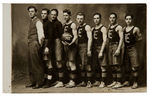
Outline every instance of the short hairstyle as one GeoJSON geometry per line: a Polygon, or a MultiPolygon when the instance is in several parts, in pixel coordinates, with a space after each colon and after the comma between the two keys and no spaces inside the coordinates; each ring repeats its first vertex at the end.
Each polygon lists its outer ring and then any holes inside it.
{"type": "Polygon", "coordinates": [[[57,9],[51,9],[51,11],[49,12],[55,11],[57,16],[58,16],[59,13],[57,9]]]}
{"type": "Polygon", "coordinates": [[[27,8],[28,12],[30,8],[34,8],[35,12],[37,12],[37,10],[35,6],[30,6],[27,8]]]}
{"type": "Polygon", "coordinates": [[[85,14],[82,12],[78,12],[77,15],[82,16],[85,18],[85,14]]]}
{"type": "Polygon", "coordinates": [[[63,13],[66,13],[71,16],[71,11],[69,9],[65,9],[64,11],[63,9],[63,13]]]}
{"type": "Polygon", "coordinates": [[[117,14],[113,12],[108,15],[110,16],[111,15],[115,15],[116,18],[118,18],[117,14]]]}
{"type": "Polygon", "coordinates": [[[134,18],[133,14],[127,13],[125,16],[125,20],[127,16],[131,16],[132,20],[134,18]]]}
{"type": "Polygon", "coordinates": [[[101,14],[97,12],[98,13],[94,13],[93,16],[94,18],[95,15],[99,15],[100,19],[101,18],[101,14]]]}
{"type": "Polygon", "coordinates": [[[42,11],[44,10],[45,12],[46,10],[48,15],[50,12],[50,10],[46,8],[43,8],[42,11]]]}

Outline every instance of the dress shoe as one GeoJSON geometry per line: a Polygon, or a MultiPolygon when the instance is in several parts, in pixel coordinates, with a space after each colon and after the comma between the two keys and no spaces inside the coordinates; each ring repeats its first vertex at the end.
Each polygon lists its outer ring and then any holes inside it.
{"type": "Polygon", "coordinates": [[[34,84],[29,84],[25,86],[26,88],[33,87],[36,85],[34,84]]]}
{"type": "Polygon", "coordinates": [[[37,85],[35,86],[33,86],[32,89],[38,89],[42,87],[43,86],[37,85]]]}

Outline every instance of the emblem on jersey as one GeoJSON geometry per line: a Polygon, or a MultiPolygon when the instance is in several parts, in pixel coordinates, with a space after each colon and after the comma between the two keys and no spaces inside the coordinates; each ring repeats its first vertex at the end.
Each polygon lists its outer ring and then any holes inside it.
{"type": "Polygon", "coordinates": [[[94,32],[93,38],[94,36],[94,39],[98,39],[98,31],[96,29],[94,32]]]}
{"type": "Polygon", "coordinates": [[[113,30],[109,30],[108,34],[108,38],[112,39],[112,34],[113,30]]]}
{"type": "Polygon", "coordinates": [[[126,33],[125,36],[125,41],[126,43],[130,43],[130,42],[129,39],[130,41],[129,35],[130,37],[130,33],[126,33]]]}
{"type": "Polygon", "coordinates": [[[64,28],[64,32],[67,32],[69,27],[70,26],[65,26],[64,28]]]}
{"type": "Polygon", "coordinates": [[[82,29],[81,27],[78,31],[78,37],[82,37],[82,29]]]}

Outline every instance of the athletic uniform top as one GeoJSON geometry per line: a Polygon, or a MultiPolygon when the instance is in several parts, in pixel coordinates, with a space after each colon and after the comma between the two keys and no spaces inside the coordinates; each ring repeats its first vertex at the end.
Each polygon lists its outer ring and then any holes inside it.
{"type": "Polygon", "coordinates": [[[54,39],[56,39],[61,38],[63,31],[62,27],[62,23],[57,19],[56,20],[52,20],[52,22],[54,30],[54,39]]]}
{"type": "Polygon", "coordinates": [[[135,27],[134,27],[129,31],[127,33],[126,28],[125,26],[124,33],[124,41],[126,46],[136,45],[135,44],[136,42],[136,38],[134,34],[133,35],[133,31],[135,27]]]}
{"type": "Polygon", "coordinates": [[[110,43],[114,43],[119,42],[120,38],[118,32],[116,31],[116,27],[119,26],[118,23],[115,27],[111,28],[111,26],[109,26],[108,31],[108,38],[110,43]]]}
{"type": "Polygon", "coordinates": [[[63,29],[64,33],[68,33],[73,36],[73,34],[71,26],[73,22],[72,22],[68,24],[66,22],[63,26],[63,29]]]}
{"type": "Polygon", "coordinates": [[[101,46],[103,42],[103,34],[101,30],[103,26],[103,25],[97,29],[95,27],[92,32],[93,40],[93,45],[96,46],[101,46]]]}
{"type": "Polygon", "coordinates": [[[53,32],[53,27],[52,23],[47,19],[49,18],[47,18],[43,20],[43,26],[45,38],[46,40],[47,38],[48,42],[45,41],[44,47],[48,46],[46,47],[52,47],[53,42],[54,43],[53,39],[54,41],[53,37],[54,33],[53,32]]]}
{"type": "Polygon", "coordinates": [[[89,42],[88,41],[87,33],[86,32],[85,28],[87,24],[85,22],[83,25],[78,27],[77,31],[78,35],[78,43],[81,44],[89,42]]]}
{"type": "Polygon", "coordinates": [[[37,22],[40,21],[36,16],[35,18],[30,21],[29,29],[28,34],[28,38],[29,42],[32,42],[34,40],[38,40],[38,35],[36,25],[37,22]]]}

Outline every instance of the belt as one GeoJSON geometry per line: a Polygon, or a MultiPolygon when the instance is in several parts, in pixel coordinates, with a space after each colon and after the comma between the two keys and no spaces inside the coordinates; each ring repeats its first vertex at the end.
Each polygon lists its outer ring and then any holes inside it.
{"type": "Polygon", "coordinates": [[[113,45],[114,44],[119,44],[119,42],[109,42],[109,44],[113,45]]]}
{"type": "Polygon", "coordinates": [[[127,49],[128,48],[135,47],[135,45],[125,45],[127,49]]]}
{"type": "Polygon", "coordinates": [[[28,39],[27,42],[29,43],[34,41],[38,41],[38,39],[28,39]]]}

